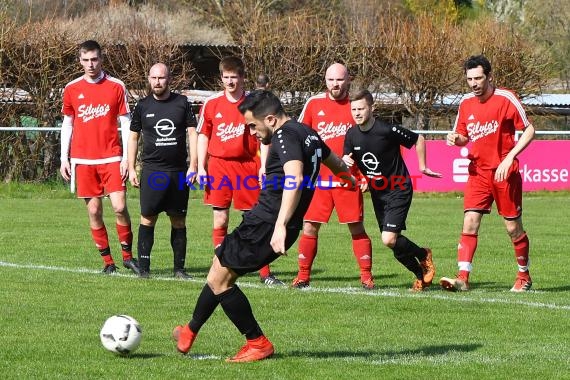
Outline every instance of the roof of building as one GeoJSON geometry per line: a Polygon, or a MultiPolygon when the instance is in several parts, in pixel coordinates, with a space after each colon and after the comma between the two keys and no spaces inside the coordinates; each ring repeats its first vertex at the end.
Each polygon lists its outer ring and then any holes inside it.
{"type": "Polygon", "coordinates": [[[526,97],[522,100],[523,104],[547,107],[570,107],[570,94],[544,94],[531,96],[526,97]]]}

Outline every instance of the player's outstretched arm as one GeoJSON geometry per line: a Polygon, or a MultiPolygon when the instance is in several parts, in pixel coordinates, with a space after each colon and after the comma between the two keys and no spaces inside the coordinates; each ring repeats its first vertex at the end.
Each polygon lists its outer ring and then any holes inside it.
{"type": "Polygon", "coordinates": [[[420,134],[415,144],[418,161],[418,164],[420,172],[430,177],[441,178],[443,174],[434,172],[427,167],[426,160],[426,146],[424,137],[420,134]]]}
{"type": "Polygon", "coordinates": [[[354,176],[350,172],[348,167],[342,159],[338,157],[335,153],[331,151],[330,155],[323,160],[323,164],[325,164],[334,174],[340,178],[352,188],[356,185],[356,180],[354,176]]]}

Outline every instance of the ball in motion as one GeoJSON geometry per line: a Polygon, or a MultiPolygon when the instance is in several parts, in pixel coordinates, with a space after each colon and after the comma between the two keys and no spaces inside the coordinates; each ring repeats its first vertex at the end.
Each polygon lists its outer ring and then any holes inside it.
{"type": "Polygon", "coordinates": [[[106,349],[112,352],[124,355],[134,352],[139,347],[142,337],[142,330],[138,322],[132,317],[125,315],[114,315],[106,320],[100,332],[100,338],[103,345],[106,349]]]}

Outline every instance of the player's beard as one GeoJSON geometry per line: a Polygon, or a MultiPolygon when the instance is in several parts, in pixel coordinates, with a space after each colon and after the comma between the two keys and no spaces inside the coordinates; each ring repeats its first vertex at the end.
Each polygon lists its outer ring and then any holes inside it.
{"type": "Polygon", "coordinates": [[[153,87],[152,89],[152,93],[157,97],[162,97],[165,93],[167,91],[167,87],[153,87]]]}
{"type": "Polygon", "coordinates": [[[334,89],[330,90],[331,97],[334,99],[338,100],[346,98],[347,92],[345,89],[341,88],[338,89],[334,89]]]}

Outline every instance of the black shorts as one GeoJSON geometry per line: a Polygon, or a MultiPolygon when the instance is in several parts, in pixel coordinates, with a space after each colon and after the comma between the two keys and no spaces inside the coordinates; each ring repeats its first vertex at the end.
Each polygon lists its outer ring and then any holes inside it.
{"type": "Polygon", "coordinates": [[[145,169],[143,167],[141,175],[140,186],[140,199],[141,215],[146,216],[150,216],[157,215],[164,211],[170,216],[185,216],[187,212],[188,201],[189,197],[189,188],[185,181],[185,171],[160,171],[145,169]]]}
{"type": "Polygon", "coordinates": [[[371,196],[376,217],[380,230],[383,231],[398,233],[406,229],[406,219],[412,202],[413,190],[393,191],[378,191],[371,189],[371,196]]]}
{"type": "MultiPolygon", "coordinates": [[[[280,255],[274,252],[270,244],[274,229],[274,224],[265,221],[254,215],[250,212],[246,212],[240,225],[227,235],[221,244],[214,252],[223,266],[231,269],[239,275],[254,272],[277,259],[280,255]]],[[[299,233],[299,229],[288,229],[286,239],[286,249],[289,249],[295,242],[299,233]]]]}

